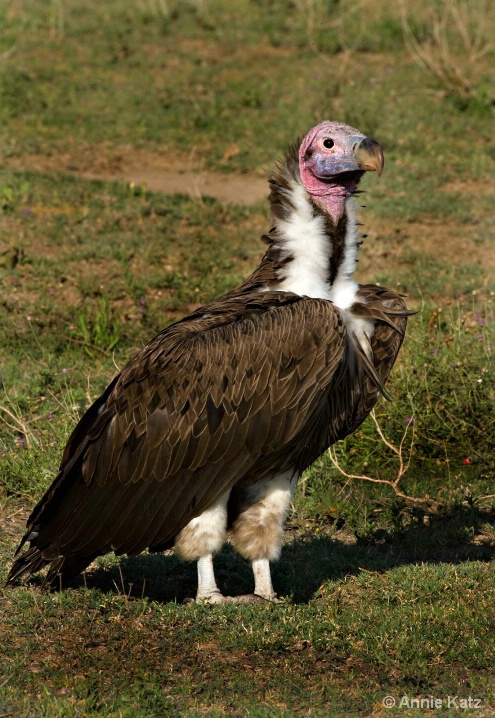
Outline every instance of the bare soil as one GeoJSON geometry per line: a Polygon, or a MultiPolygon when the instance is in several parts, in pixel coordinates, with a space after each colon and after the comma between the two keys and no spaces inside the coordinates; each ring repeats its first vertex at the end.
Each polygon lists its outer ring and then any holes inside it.
{"type": "MultiPolygon", "coordinates": [[[[164,193],[189,195],[198,199],[207,196],[213,197],[223,203],[251,205],[266,202],[269,191],[267,178],[252,173],[238,174],[217,172],[205,169],[200,159],[192,154],[180,153],[165,147],[158,153],[126,145],[116,147],[106,143],[97,145],[87,144],[74,145],[48,155],[26,155],[7,158],[6,165],[12,169],[77,175],[84,178],[133,184],[164,193]]],[[[464,224],[460,226],[458,220],[423,218],[415,223],[375,216],[371,206],[361,215],[367,236],[361,257],[358,280],[365,281],[371,273],[392,272],[395,266],[400,277],[411,250],[436,259],[440,256],[452,266],[461,266],[467,262],[481,265],[488,270],[487,275],[493,276],[495,265],[495,255],[489,242],[476,242],[479,227],[464,224]]],[[[477,181],[450,182],[440,187],[438,191],[467,193],[471,195],[495,195],[495,180],[489,183],[477,181]]],[[[234,146],[227,151],[234,155],[239,149],[234,146]]],[[[451,298],[438,296],[437,301],[451,298]]]]}
{"type": "MultiPolygon", "coordinates": [[[[27,155],[11,158],[6,162],[11,168],[49,173],[76,174],[84,178],[111,181],[116,181],[145,187],[150,190],[171,194],[184,194],[199,198],[209,196],[226,203],[252,205],[266,198],[268,194],[268,181],[252,174],[225,174],[207,170],[191,156],[185,155],[181,156],[166,150],[160,154],[125,146],[114,148],[107,146],[84,145],[61,153],[46,156],[36,155],[27,155]]],[[[231,152],[237,151],[233,146],[231,152]]]]}

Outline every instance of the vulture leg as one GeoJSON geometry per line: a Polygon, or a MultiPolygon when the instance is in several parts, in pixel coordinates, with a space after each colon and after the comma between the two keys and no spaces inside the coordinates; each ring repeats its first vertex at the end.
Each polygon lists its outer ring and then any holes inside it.
{"type": "Polygon", "coordinates": [[[277,596],[273,589],[271,578],[269,559],[257,559],[252,562],[252,566],[255,582],[254,595],[263,598],[272,602],[278,602],[277,596]]]}
{"type": "Polygon", "coordinates": [[[214,573],[212,554],[207,554],[199,559],[197,563],[198,577],[198,586],[196,598],[196,602],[201,603],[222,603],[229,599],[229,597],[224,597],[221,593],[216,584],[214,573]]]}
{"type": "MultiPolygon", "coordinates": [[[[232,599],[223,596],[217,586],[214,574],[213,561],[213,555],[219,552],[225,540],[227,524],[227,506],[230,490],[220,497],[216,503],[188,523],[177,536],[174,545],[176,554],[184,560],[197,561],[198,579],[198,589],[195,601],[202,603],[221,603],[232,599]]],[[[190,603],[193,599],[187,598],[184,603],[190,603]]]]}
{"type": "Polygon", "coordinates": [[[183,560],[197,560],[198,579],[197,602],[207,603],[241,602],[266,600],[276,602],[277,598],[272,585],[269,561],[278,559],[280,555],[284,523],[289,510],[292,496],[298,477],[298,473],[290,470],[275,476],[269,477],[253,484],[237,487],[221,496],[217,503],[189,522],[176,538],[175,551],[183,560]],[[255,586],[254,593],[242,596],[224,596],[217,587],[213,565],[213,555],[219,551],[225,539],[228,513],[232,530],[232,539],[234,547],[241,555],[252,563],[255,586]]]}
{"type": "Polygon", "coordinates": [[[280,557],[284,523],[290,508],[291,499],[299,474],[291,469],[274,477],[270,477],[251,485],[235,488],[232,492],[229,505],[232,529],[232,539],[234,547],[244,558],[251,561],[255,583],[254,595],[238,598],[242,600],[257,600],[261,599],[276,602],[277,598],[272,586],[269,561],[280,557]]]}

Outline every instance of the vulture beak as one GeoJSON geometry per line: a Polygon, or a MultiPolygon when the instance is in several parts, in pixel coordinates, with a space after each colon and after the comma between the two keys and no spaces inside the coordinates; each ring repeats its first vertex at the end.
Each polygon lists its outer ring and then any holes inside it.
{"type": "Polygon", "coordinates": [[[376,171],[380,177],[383,170],[384,164],[384,158],[383,151],[379,143],[373,139],[364,137],[354,151],[354,158],[358,161],[360,168],[365,171],[376,171]]]}

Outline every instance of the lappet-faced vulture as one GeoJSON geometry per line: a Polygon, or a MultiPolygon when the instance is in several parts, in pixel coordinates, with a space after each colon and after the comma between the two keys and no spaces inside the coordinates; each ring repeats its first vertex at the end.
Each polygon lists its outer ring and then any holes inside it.
{"type": "Polygon", "coordinates": [[[255,597],[275,601],[269,563],[280,555],[283,527],[298,478],[329,446],[353,432],[365,419],[381,394],[402,342],[408,314],[402,297],[380,286],[356,284],[354,274],[361,237],[356,223],[354,194],[365,171],[383,171],[383,153],[378,143],[345,124],[326,121],[312,129],[280,162],[269,181],[273,227],[263,238],[268,247],[258,268],[243,284],[162,331],[131,360],[83,416],[68,440],[57,477],[31,514],[20,548],[28,541],[30,547],[16,559],[8,578],[12,583],[49,565],[47,580],[57,584],[85,569],[97,556],[110,552],[132,555],[174,547],[180,557],[198,562],[198,601],[218,602],[241,599],[223,596],[216,585],[212,558],[220,549],[230,528],[233,547],[253,565],[255,597]]]}

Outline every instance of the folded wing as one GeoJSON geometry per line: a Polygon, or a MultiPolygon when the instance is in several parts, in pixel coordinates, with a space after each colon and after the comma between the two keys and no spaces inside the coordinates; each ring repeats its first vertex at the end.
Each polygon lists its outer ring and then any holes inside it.
{"type": "Polygon", "coordinates": [[[164,548],[185,525],[238,482],[260,478],[260,472],[279,471],[283,462],[293,462],[295,441],[327,402],[329,389],[339,376],[347,345],[346,331],[340,314],[330,302],[272,293],[259,294],[242,314],[234,311],[193,316],[164,331],[136,356],[81,419],[66,447],[60,473],[31,515],[25,540],[31,541],[27,563],[22,556],[10,574],[16,578],[53,559],[70,556],[79,568],[77,557],[92,557],[107,552],[138,554],[146,548],[164,548]]]}

